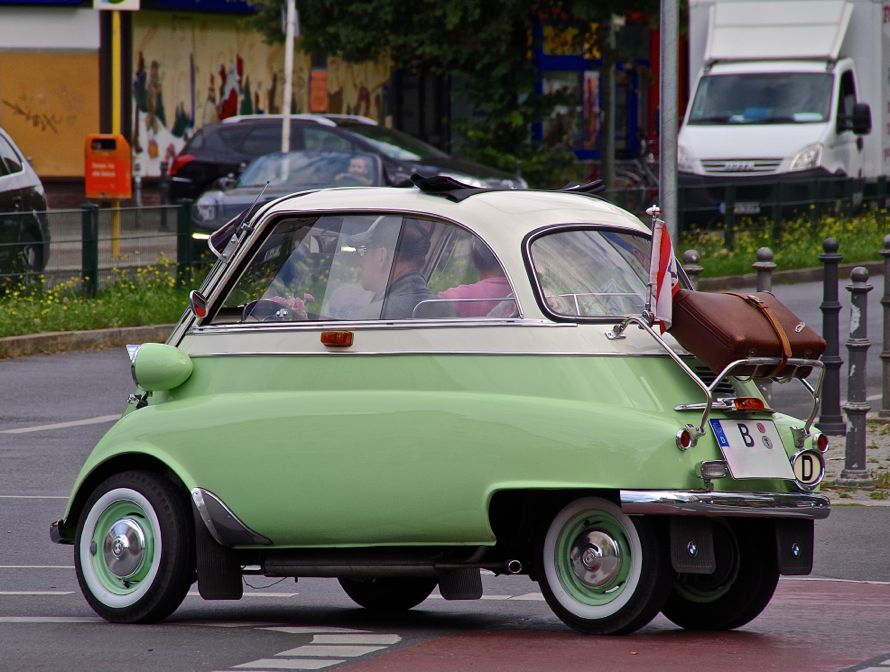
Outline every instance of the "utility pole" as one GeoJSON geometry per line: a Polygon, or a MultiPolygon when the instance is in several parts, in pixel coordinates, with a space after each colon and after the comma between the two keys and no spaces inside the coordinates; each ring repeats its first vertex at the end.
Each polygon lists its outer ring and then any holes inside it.
{"type": "Polygon", "coordinates": [[[677,144],[678,126],[678,45],[679,19],[678,0],[660,0],[660,81],[659,178],[659,204],[670,235],[673,240],[678,240],[677,144]]]}
{"type": "Polygon", "coordinates": [[[290,152],[290,112],[292,104],[293,78],[293,56],[297,17],[295,4],[295,0],[287,0],[287,5],[285,25],[285,49],[284,84],[282,118],[282,139],[281,152],[290,152]]]}

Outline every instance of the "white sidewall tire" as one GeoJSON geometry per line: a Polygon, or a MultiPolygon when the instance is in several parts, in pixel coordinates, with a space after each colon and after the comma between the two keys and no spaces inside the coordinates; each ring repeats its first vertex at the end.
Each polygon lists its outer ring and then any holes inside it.
{"type": "Polygon", "coordinates": [[[580,618],[594,620],[608,618],[622,609],[634,596],[640,581],[642,569],[642,547],[639,535],[632,521],[620,508],[608,500],[592,497],[575,500],[560,511],[551,522],[544,540],[543,551],[543,567],[548,585],[554,597],[565,610],[580,618]],[[629,545],[631,566],[621,593],[615,600],[603,605],[588,605],[580,602],[565,590],[560,579],[555,556],[557,540],[564,525],[577,514],[594,510],[604,511],[610,515],[621,525],[629,545]]]}
{"type": "Polygon", "coordinates": [[[157,576],[162,552],[162,536],[161,527],[154,508],[147,498],[137,491],[129,488],[117,488],[102,495],[91,507],[83,526],[78,552],[83,579],[91,594],[100,602],[110,608],[125,608],[136,604],[151,588],[157,576]],[[97,521],[108,506],[121,501],[129,501],[136,504],[146,513],[154,541],[154,551],[149,571],[145,578],[137,589],[125,595],[118,595],[108,590],[96,574],[93,564],[93,557],[90,552],[90,545],[97,521]]]}

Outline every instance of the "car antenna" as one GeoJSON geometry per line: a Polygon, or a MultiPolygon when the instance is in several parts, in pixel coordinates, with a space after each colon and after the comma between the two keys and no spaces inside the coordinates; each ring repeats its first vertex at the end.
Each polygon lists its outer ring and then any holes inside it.
{"type": "Polygon", "coordinates": [[[208,245],[212,253],[225,263],[228,260],[222,252],[233,239],[237,244],[239,233],[249,231],[252,225],[252,216],[254,214],[254,209],[271,182],[267,180],[263,187],[249,208],[243,211],[240,215],[229,222],[212,234],[208,242],[208,245]]]}

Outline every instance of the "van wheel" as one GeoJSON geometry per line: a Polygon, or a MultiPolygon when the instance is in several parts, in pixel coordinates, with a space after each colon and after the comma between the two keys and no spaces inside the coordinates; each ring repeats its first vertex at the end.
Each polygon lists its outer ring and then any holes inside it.
{"type": "Polygon", "coordinates": [[[563,622],[582,633],[603,635],[624,634],[643,627],[656,615],[663,605],[671,586],[665,547],[652,521],[642,517],[629,518],[615,503],[599,498],[587,497],[575,500],[559,511],[542,531],[537,546],[537,574],[544,597],[553,611],[563,622]]]}
{"type": "Polygon", "coordinates": [[[753,521],[736,521],[733,525],[715,525],[714,549],[717,568],[713,574],[679,574],[669,598],[663,609],[663,614],[670,620],[683,628],[699,630],[729,630],[745,625],[761,613],[772,597],[777,585],[779,574],[775,549],[771,544],[764,544],[764,539],[771,539],[771,531],[753,521]]]}
{"type": "Polygon", "coordinates": [[[341,577],[339,581],[346,594],[356,603],[366,609],[381,613],[397,613],[409,610],[424,601],[436,587],[438,581],[434,578],[416,577],[401,578],[395,577],[352,578],[341,577]]]}
{"type": "Polygon", "coordinates": [[[191,514],[184,499],[171,483],[155,473],[143,471],[128,471],[109,477],[92,493],[79,520],[75,540],[75,567],[81,590],[94,611],[108,621],[122,623],[156,622],[171,614],[181,603],[195,577],[195,553],[191,514]]]}

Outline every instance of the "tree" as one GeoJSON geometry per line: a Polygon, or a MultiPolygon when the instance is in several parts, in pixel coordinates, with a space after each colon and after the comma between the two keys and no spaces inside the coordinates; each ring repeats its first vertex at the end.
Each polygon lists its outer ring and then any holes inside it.
{"type": "MultiPolygon", "coordinates": [[[[538,74],[530,55],[534,46],[536,21],[575,31],[580,41],[596,40],[607,68],[616,62],[604,38],[613,14],[657,8],[657,0],[423,0],[408,4],[391,0],[298,0],[301,24],[301,49],[315,54],[337,54],[350,61],[388,58],[395,68],[449,75],[455,84],[454,94],[462,96],[471,104],[474,115],[463,123],[468,142],[462,152],[481,161],[511,170],[520,162],[530,184],[562,185],[572,175],[573,157],[568,148],[568,137],[546,148],[530,139],[530,125],[550,113],[556,105],[568,103],[564,93],[545,94],[536,90],[538,74]]],[[[281,0],[251,0],[259,11],[251,21],[271,41],[281,41],[281,0]]]]}

